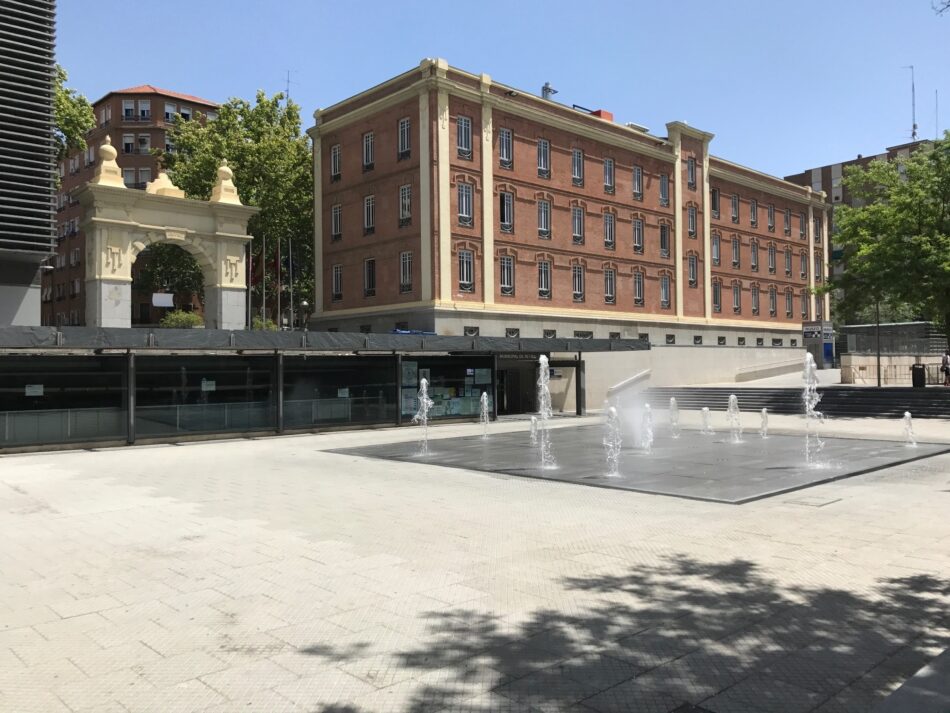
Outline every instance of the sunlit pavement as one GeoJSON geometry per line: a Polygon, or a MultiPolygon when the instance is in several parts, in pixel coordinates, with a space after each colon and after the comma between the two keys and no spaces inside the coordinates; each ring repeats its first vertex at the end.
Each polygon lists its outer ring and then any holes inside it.
{"type": "MultiPolygon", "coordinates": [[[[97,711],[334,711],[673,711],[687,703],[709,711],[866,711],[950,644],[950,457],[946,455],[738,506],[326,453],[329,449],[416,438],[410,429],[386,430],[1,457],[0,484],[0,711],[97,711]]],[[[852,436],[900,438],[900,424],[849,419],[828,427],[852,436]]],[[[434,438],[481,433],[478,425],[449,425],[429,429],[434,438]]],[[[920,440],[938,440],[947,429],[946,422],[917,422],[920,440]]],[[[772,428],[795,432],[795,417],[773,417],[772,428]]],[[[507,422],[492,429],[527,430],[526,422],[507,422]]],[[[559,418],[558,428],[579,423],[559,418]]]]}

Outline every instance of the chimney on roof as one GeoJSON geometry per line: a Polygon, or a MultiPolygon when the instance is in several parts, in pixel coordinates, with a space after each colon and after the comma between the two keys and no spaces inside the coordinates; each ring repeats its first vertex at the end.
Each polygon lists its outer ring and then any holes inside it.
{"type": "Polygon", "coordinates": [[[545,82],[542,88],[542,98],[546,100],[551,100],[554,94],[559,92],[551,86],[550,82],[545,82]]]}

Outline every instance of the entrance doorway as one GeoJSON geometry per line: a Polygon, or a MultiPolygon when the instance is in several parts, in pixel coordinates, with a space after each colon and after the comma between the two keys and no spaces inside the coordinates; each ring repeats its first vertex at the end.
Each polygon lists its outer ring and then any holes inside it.
{"type": "Polygon", "coordinates": [[[537,411],[536,394],[537,359],[513,360],[499,359],[496,380],[498,414],[505,415],[531,413],[537,411]]]}

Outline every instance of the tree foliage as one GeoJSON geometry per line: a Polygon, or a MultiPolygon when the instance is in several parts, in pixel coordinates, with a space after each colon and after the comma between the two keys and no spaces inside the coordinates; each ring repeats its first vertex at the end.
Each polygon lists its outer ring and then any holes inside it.
{"type": "MultiPolygon", "coordinates": [[[[207,199],[210,195],[221,160],[226,158],[234,173],[234,182],[243,203],[259,207],[261,211],[250,220],[248,228],[253,238],[252,250],[256,270],[260,266],[264,247],[263,262],[267,270],[267,299],[271,309],[276,303],[276,258],[279,242],[281,255],[285,257],[292,240],[293,250],[295,301],[312,294],[313,181],[309,138],[301,132],[300,107],[278,93],[269,98],[259,91],[253,104],[243,99],[233,98],[219,108],[217,119],[210,122],[185,121],[178,117],[169,133],[169,140],[176,148],[175,152],[164,156],[164,161],[174,182],[192,198],[207,199]]],[[[288,286],[288,264],[282,259],[281,280],[285,291],[288,286]]],[[[252,288],[258,301],[261,297],[261,284],[252,288]]],[[[287,294],[280,299],[286,304],[287,294]]]]}
{"type": "Polygon", "coordinates": [[[155,243],[140,254],[137,261],[142,265],[135,275],[134,288],[147,292],[197,293],[202,300],[204,280],[202,271],[195,258],[176,245],[165,243],[155,243]]]}
{"type": "Polygon", "coordinates": [[[950,0],[932,0],[932,4],[933,8],[938,15],[940,15],[950,10],[950,0]]]}
{"type": "Polygon", "coordinates": [[[844,290],[843,309],[855,309],[879,301],[895,307],[904,303],[928,318],[941,323],[950,336],[950,132],[946,132],[944,138],[935,142],[932,147],[922,147],[909,157],[892,161],[874,161],[867,168],[855,167],[846,170],[844,181],[858,207],[840,206],[835,209],[835,243],[843,248],[844,273],[830,283],[829,288],[844,290]]]}
{"type": "Polygon", "coordinates": [[[202,318],[198,313],[179,310],[175,310],[164,315],[160,321],[159,326],[166,328],[195,328],[205,325],[202,318]]]}
{"type": "Polygon", "coordinates": [[[87,147],[84,135],[95,126],[95,117],[91,105],[85,96],[65,86],[68,77],[67,72],[57,64],[54,82],[54,130],[53,134],[57,153],[57,160],[62,160],[69,154],[75,151],[84,151],[87,147]]]}

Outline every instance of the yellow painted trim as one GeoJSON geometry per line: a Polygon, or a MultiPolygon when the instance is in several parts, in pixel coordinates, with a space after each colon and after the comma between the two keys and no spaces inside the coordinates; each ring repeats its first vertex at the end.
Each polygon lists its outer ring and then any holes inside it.
{"type": "Polygon", "coordinates": [[[326,310],[319,316],[323,319],[327,319],[376,314],[390,312],[400,312],[408,310],[415,310],[425,308],[432,308],[437,306],[437,302],[432,300],[419,300],[419,301],[400,303],[392,303],[385,305],[376,305],[376,306],[326,310]]]}
{"type": "Polygon", "coordinates": [[[675,307],[677,318],[681,319],[684,315],[683,262],[683,245],[682,212],[683,202],[682,189],[683,185],[682,176],[682,141],[680,129],[675,122],[667,125],[669,134],[673,144],[674,159],[673,166],[673,179],[674,198],[673,202],[674,214],[674,249],[673,253],[675,282],[675,307]]]}
{"type": "Polygon", "coordinates": [[[711,260],[711,204],[709,174],[709,144],[707,140],[703,144],[703,160],[702,164],[703,176],[703,194],[701,204],[703,208],[704,256],[704,313],[707,320],[712,319],[712,306],[711,299],[712,295],[711,260]]]}
{"type": "MultiPolygon", "coordinates": [[[[494,252],[494,213],[493,168],[494,164],[493,147],[493,119],[492,104],[483,101],[481,114],[482,130],[481,160],[482,220],[482,238],[483,242],[482,261],[482,275],[483,295],[486,303],[493,303],[495,291],[494,252]]],[[[487,96],[492,82],[488,75],[482,75],[480,82],[483,96],[487,96]]]]}
{"type": "Polygon", "coordinates": [[[314,192],[313,214],[314,218],[314,248],[313,252],[314,266],[314,289],[311,315],[318,315],[323,311],[324,262],[323,239],[323,202],[322,179],[322,144],[319,124],[308,132],[312,138],[313,162],[314,192]]]}
{"type": "Polygon", "coordinates": [[[432,220],[432,169],[429,100],[429,92],[425,91],[419,94],[419,132],[420,154],[420,248],[419,271],[422,300],[431,300],[433,295],[432,220]]]}
{"type": "Polygon", "coordinates": [[[816,297],[814,293],[815,283],[815,261],[814,263],[815,250],[814,215],[813,206],[809,205],[808,210],[808,245],[809,263],[808,267],[809,277],[809,299],[810,309],[809,320],[816,320],[816,297]]]}
{"type": "Polygon", "coordinates": [[[451,268],[451,225],[450,204],[449,113],[448,93],[442,89],[438,90],[437,160],[438,194],[438,230],[440,281],[439,299],[447,299],[451,294],[452,277],[451,268]]]}

